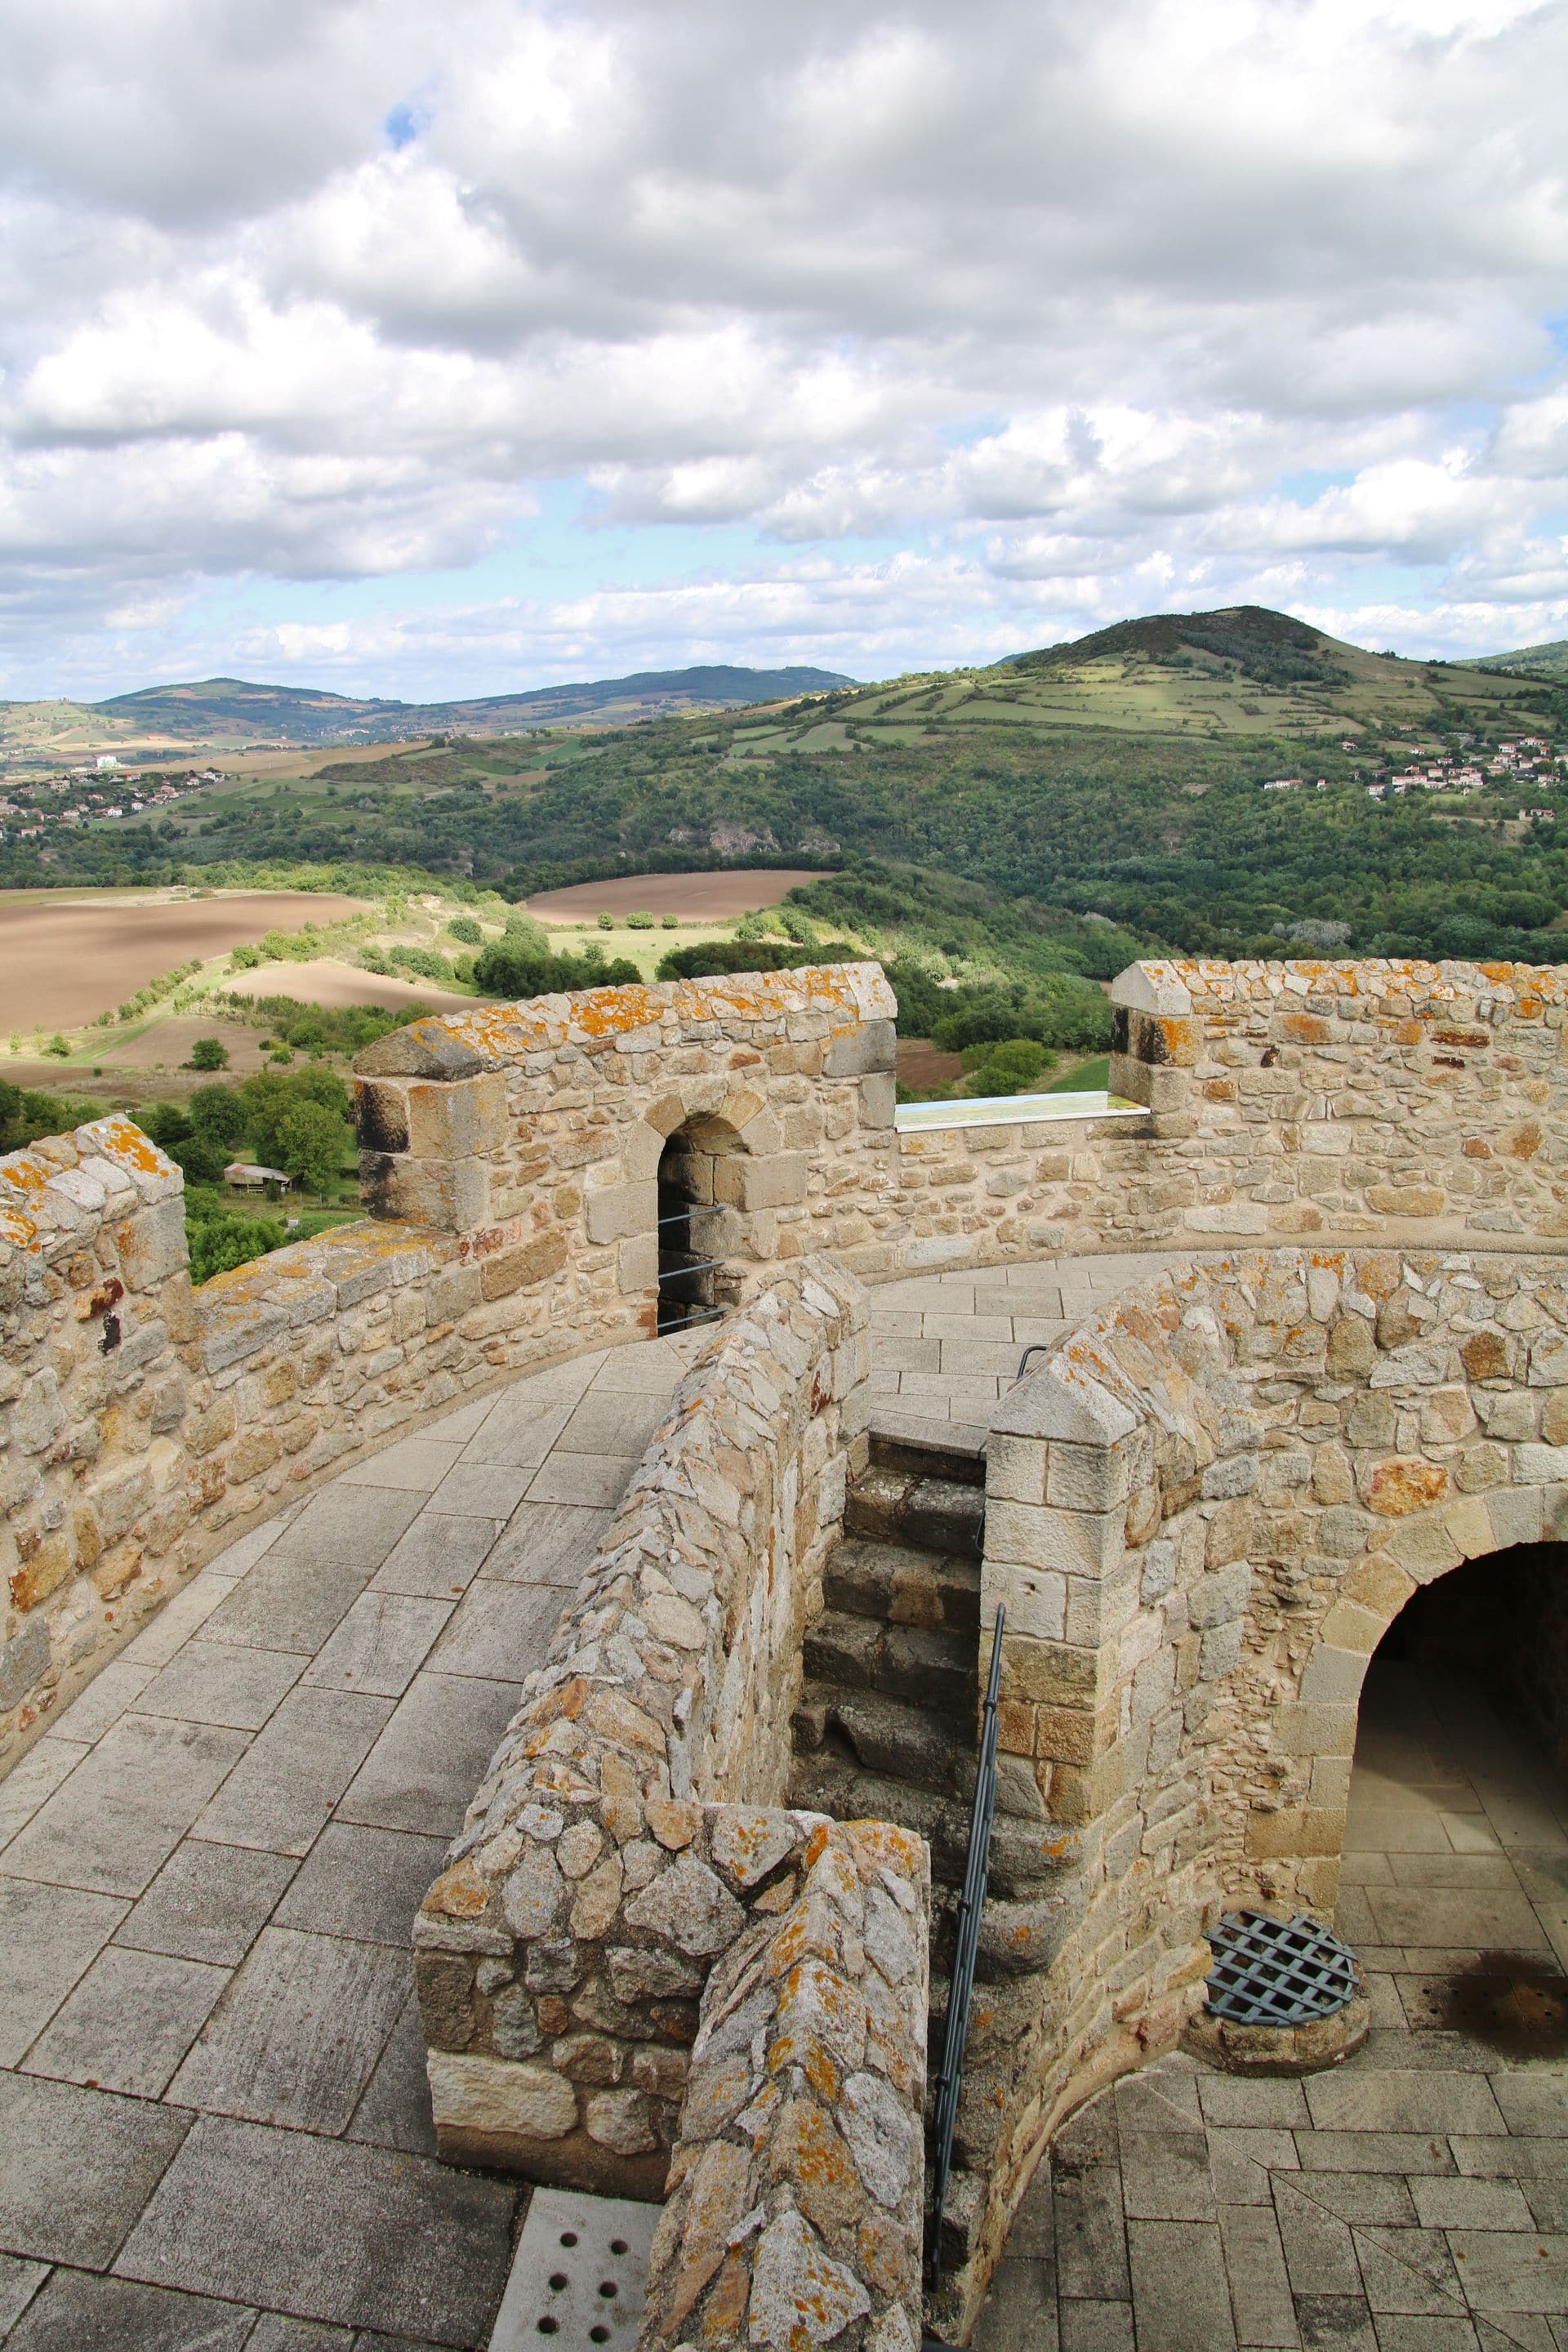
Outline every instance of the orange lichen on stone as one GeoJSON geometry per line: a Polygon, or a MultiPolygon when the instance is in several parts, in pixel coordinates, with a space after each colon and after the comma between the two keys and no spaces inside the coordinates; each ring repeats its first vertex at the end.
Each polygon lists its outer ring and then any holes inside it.
{"type": "Polygon", "coordinates": [[[484,1911],[488,1891],[484,1882],[469,1864],[462,1863],[445,1872],[429,1889],[421,1906],[426,1913],[462,1918],[476,1917],[484,1911]]]}

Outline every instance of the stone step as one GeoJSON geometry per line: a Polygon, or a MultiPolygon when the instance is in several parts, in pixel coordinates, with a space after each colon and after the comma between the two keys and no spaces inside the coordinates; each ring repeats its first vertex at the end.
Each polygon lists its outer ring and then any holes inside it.
{"type": "Polygon", "coordinates": [[[845,1526],[846,1534],[977,1559],[982,1555],[984,1507],[984,1489],[960,1481],[920,1475],[909,1471],[873,1466],[850,1488],[846,1501],[845,1526]]]}
{"type": "Polygon", "coordinates": [[[931,1477],[984,1488],[985,1473],[983,1438],[967,1430],[942,1440],[915,1435],[907,1431],[880,1425],[872,1422],[869,1453],[870,1465],[917,1477],[931,1477]]]}
{"type": "MultiPolygon", "coordinates": [[[[909,1810],[921,1790],[962,1798],[973,1783],[975,1736],[972,1725],[879,1692],[807,1681],[794,1722],[797,1772],[806,1766],[825,1771],[842,1766],[839,1779],[875,1775],[886,1784],[885,1800],[876,1816],[911,1827],[921,1826],[909,1810]]],[[[842,1814],[836,1801],[816,1807],[845,1819],[871,1817],[867,1806],[857,1801],[842,1814]]]]}
{"type": "Polygon", "coordinates": [[[826,1603],[830,1611],[879,1620],[889,1623],[955,1629],[976,1636],[980,1620],[980,1560],[853,1537],[844,1541],[828,1558],[824,1575],[826,1603]]]}
{"type": "Polygon", "coordinates": [[[890,1624],[872,1617],[826,1610],[806,1632],[804,1642],[805,1673],[811,1680],[858,1691],[875,1692],[948,1714],[972,1726],[979,1699],[976,1641],[973,1633],[917,1625],[890,1624]]]}

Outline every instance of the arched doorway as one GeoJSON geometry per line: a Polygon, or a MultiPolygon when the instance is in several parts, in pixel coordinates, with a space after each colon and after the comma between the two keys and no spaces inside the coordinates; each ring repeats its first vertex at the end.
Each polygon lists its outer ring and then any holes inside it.
{"type": "Polygon", "coordinates": [[[666,1139],[658,1167],[658,1255],[657,1327],[662,1334],[716,1320],[738,1302],[742,1283],[739,1269],[729,1263],[736,1244],[738,1187],[725,1163],[743,1156],[744,1149],[735,1129],[721,1118],[699,1116],[689,1119],[666,1139]]]}
{"type": "Polygon", "coordinates": [[[1469,1561],[1418,1590],[1394,1618],[1369,1663],[1361,1695],[1336,1925],[1364,1959],[1381,2022],[1398,2032],[1458,2034],[1517,2061],[1568,2057],[1568,1546],[1521,1545],[1469,1561]]]}

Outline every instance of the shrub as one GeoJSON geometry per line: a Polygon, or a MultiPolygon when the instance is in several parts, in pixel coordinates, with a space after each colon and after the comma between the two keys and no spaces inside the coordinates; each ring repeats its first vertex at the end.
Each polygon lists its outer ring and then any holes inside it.
{"type": "Polygon", "coordinates": [[[814,965],[864,961],[861,951],[842,941],[831,941],[809,950],[795,943],[772,943],[739,939],[728,941],[717,940],[667,951],[658,965],[657,978],[666,980],[713,976],[743,971],[769,971],[814,965]]]}
{"type": "Polygon", "coordinates": [[[197,1071],[216,1071],[226,1067],[229,1061],[228,1048],[217,1037],[205,1037],[196,1040],[193,1045],[187,1066],[197,1071]]]}
{"type": "Polygon", "coordinates": [[[489,944],[474,961],[474,983],[489,995],[521,1000],[544,993],[639,982],[642,976],[637,966],[625,957],[607,961],[596,944],[579,956],[542,954],[510,936],[489,944]]]}
{"type": "Polygon", "coordinates": [[[466,946],[477,947],[482,944],[484,936],[480,925],[471,916],[460,915],[450,919],[447,927],[449,935],[466,946]]]}
{"type": "Polygon", "coordinates": [[[628,929],[640,930],[652,929],[655,926],[655,918],[651,912],[640,910],[628,913],[626,922],[628,929]]]}
{"type": "Polygon", "coordinates": [[[232,949],[230,959],[232,968],[238,971],[258,969],[263,960],[260,951],[255,947],[246,943],[232,949]]]}
{"type": "Polygon", "coordinates": [[[679,917],[672,913],[666,913],[661,919],[661,928],[668,929],[674,929],[679,928],[679,917]]]}
{"type": "Polygon", "coordinates": [[[192,1282],[198,1285],[282,1246],[286,1237],[282,1222],[237,1215],[220,1194],[188,1190],[185,1196],[185,1223],[192,1282]]]}
{"type": "Polygon", "coordinates": [[[611,930],[615,928],[614,916],[606,911],[601,911],[596,918],[598,928],[604,930],[611,930]]]}
{"type": "Polygon", "coordinates": [[[57,1032],[49,1039],[44,1050],[47,1055],[52,1057],[62,1059],[68,1058],[70,1048],[64,1035],[57,1032]]]}
{"type": "Polygon", "coordinates": [[[1028,1089],[1045,1070],[1055,1066],[1055,1056],[1034,1039],[1014,1038],[994,1045],[973,1048],[962,1057],[970,1073],[964,1084],[964,1093],[980,1097],[1010,1096],[1028,1089]]]}

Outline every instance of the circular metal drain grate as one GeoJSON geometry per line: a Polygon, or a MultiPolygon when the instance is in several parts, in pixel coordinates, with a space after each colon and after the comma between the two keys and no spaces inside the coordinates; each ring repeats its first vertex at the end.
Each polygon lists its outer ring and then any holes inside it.
{"type": "Polygon", "coordinates": [[[1207,1937],[1215,1959],[1207,1979],[1209,2014],[1242,2024],[1290,2027],[1330,2015],[1344,2007],[1357,1991],[1359,1979],[1354,1955],[1331,1931],[1303,1915],[1286,1922],[1258,1913],[1245,1911],[1226,1915],[1207,1937]]]}

